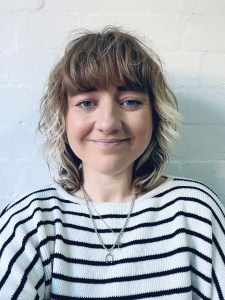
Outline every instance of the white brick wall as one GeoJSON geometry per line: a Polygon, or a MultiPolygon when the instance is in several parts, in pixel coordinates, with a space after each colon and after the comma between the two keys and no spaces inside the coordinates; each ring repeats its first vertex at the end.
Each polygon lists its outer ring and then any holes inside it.
{"type": "Polygon", "coordinates": [[[107,1],[103,0],[0,0],[0,130],[0,210],[17,195],[28,192],[36,187],[48,184],[50,177],[46,166],[42,159],[39,147],[34,141],[34,132],[38,119],[38,105],[50,68],[62,53],[69,36],[74,29],[80,28],[99,29],[108,24],[119,25],[129,29],[140,36],[145,36],[147,41],[161,54],[169,81],[178,98],[180,107],[184,117],[184,127],[177,155],[172,157],[167,173],[195,178],[207,184],[218,193],[225,203],[225,57],[225,0],[170,0],[122,0],[107,1]]]}

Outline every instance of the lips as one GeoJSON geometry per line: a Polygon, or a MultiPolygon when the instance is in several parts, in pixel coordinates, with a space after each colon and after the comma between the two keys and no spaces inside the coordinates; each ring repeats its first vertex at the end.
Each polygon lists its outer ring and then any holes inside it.
{"type": "Polygon", "coordinates": [[[124,138],[122,139],[92,139],[91,141],[95,142],[110,143],[114,143],[126,141],[131,140],[128,138],[124,138]]]}
{"type": "Polygon", "coordinates": [[[91,141],[100,146],[106,148],[113,148],[118,146],[130,140],[130,138],[124,138],[122,139],[92,139],[91,141]]]}

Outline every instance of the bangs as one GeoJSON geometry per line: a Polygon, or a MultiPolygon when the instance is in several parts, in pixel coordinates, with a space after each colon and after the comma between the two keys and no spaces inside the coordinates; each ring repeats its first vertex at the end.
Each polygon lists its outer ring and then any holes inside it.
{"type": "Polygon", "coordinates": [[[67,94],[74,95],[78,93],[96,89],[101,89],[106,88],[110,85],[116,85],[121,84],[128,89],[146,92],[150,92],[148,87],[151,86],[149,73],[147,70],[149,63],[147,60],[147,55],[136,41],[131,37],[125,33],[116,35],[115,32],[112,33],[108,31],[104,34],[89,34],[85,37],[79,38],[68,45],[66,53],[64,57],[64,64],[62,72],[63,78],[63,87],[67,94]]]}

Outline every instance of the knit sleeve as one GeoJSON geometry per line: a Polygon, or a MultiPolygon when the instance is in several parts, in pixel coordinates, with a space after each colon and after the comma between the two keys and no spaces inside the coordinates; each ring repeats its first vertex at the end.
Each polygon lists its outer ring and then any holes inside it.
{"type": "Polygon", "coordinates": [[[211,300],[225,300],[225,211],[224,207],[216,197],[215,200],[212,211],[212,268],[212,279],[211,300]]]}
{"type": "Polygon", "coordinates": [[[37,230],[33,224],[32,215],[33,212],[21,205],[15,205],[7,208],[2,214],[0,218],[0,296],[0,300],[9,299],[19,299],[24,300],[41,299],[45,299],[45,278],[44,269],[38,249],[37,234],[37,230]]]}

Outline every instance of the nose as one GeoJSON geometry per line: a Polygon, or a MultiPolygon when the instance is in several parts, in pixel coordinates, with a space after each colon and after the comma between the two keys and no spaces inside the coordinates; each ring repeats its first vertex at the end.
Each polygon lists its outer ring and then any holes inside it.
{"type": "Polygon", "coordinates": [[[122,123],[120,111],[117,103],[116,103],[112,100],[105,100],[104,103],[99,111],[97,119],[95,123],[96,128],[97,130],[109,135],[110,134],[114,134],[118,132],[122,127],[122,123]]]}

